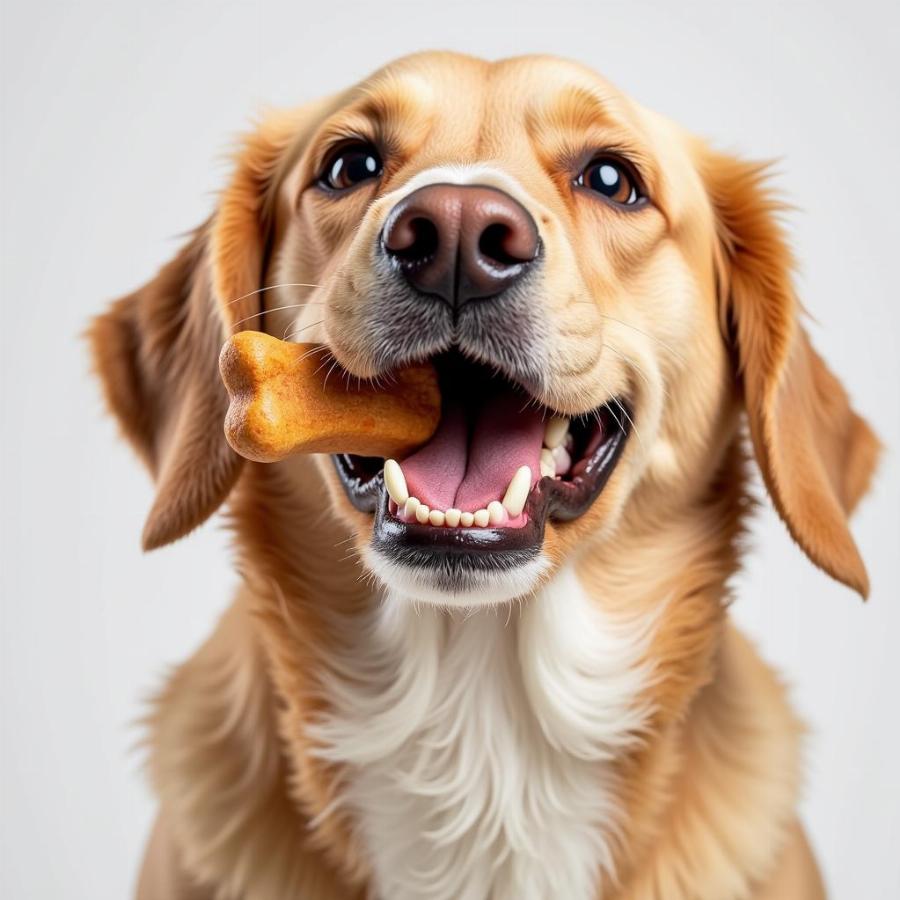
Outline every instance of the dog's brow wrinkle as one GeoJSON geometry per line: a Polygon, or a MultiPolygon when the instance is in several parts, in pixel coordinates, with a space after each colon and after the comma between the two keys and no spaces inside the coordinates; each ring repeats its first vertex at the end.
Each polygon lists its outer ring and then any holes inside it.
{"type": "Polygon", "coordinates": [[[434,101],[434,90],[427,80],[410,73],[394,73],[381,73],[372,82],[360,86],[359,93],[361,101],[360,111],[377,118],[382,121],[400,120],[415,113],[421,114],[434,101]]]}
{"type": "Polygon", "coordinates": [[[612,119],[609,100],[594,91],[583,86],[568,86],[555,94],[538,101],[532,108],[537,115],[542,115],[555,124],[565,124],[577,130],[584,130],[612,119]]]}

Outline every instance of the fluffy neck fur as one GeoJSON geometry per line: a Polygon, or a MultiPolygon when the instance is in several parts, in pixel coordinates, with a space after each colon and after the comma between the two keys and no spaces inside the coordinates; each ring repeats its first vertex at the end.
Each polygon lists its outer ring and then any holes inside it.
{"type": "Polygon", "coordinates": [[[636,743],[650,713],[641,695],[650,673],[646,658],[652,618],[612,620],[590,601],[573,569],[567,567],[541,593],[514,610],[487,609],[465,615],[436,610],[390,591],[368,620],[340,622],[336,633],[351,636],[329,663],[323,686],[333,710],[312,729],[321,757],[346,768],[338,801],[351,811],[361,843],[369,850],[377,895],[402,900],[465,900],[563,897],[588,900],[595,895],[599,869],[613,870],[613,842],[621,827],[613,762],[636,743]]]}
{"type": "Polygon", "coordinates": [[[156,709],[151,770],[189,869],[230,896],[265,899],[288,896],[344,897],[376,887],[387,896],[482,896],[486,884],[496,897],[589,896],[620,900],[741,900],[772,866],[794,807],[797,776],[797,728],[775,679],[724,621],[725,580],[733,570],[740,517],[735,495],[715,490],[679,521],[665,521],[665,542],[650,533],[626,535],[632,565],[644,574],[638,594],[629,572],[614,571],[607,559],[563,569],[542,596],[505,615],[489,611],[455,618],[390,595],[379,605],[350,561],[337,565],[346,534],[324,515],[310,525],[316,507],[282,471],[252,467],[233,505],[246,588],[210,642],[175,675],[156,709]]]}

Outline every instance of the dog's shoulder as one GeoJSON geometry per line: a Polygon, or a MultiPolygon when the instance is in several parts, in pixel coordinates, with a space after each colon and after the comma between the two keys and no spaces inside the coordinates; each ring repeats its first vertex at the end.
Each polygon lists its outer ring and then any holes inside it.
{"type": "Polygon", "coordinates": [[[148,721],[149,772],[160,801],[159,823],[144,863],[141,900],[169,900],[172,894],[153,894],[153,885],[209,885],[214,895],[246,896],[252,887],[254,897],[314,896],[318,900],[344,900],[355,895],[329,865],[326,854],[312,844],[308,817],[292,798],[288,770],[278,732],[277,703],[245,591],[240,593],[206,643],[171,675],[156,699],[148,721]],[[267,884],[273,886],[271,895],[265,894],[267,884]]]}

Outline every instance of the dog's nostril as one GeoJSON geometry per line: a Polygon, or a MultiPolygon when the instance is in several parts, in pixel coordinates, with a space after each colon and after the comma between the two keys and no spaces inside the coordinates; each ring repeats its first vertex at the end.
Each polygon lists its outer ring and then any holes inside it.
{"type": "Polygon", "coordinates": [[[408,245],[398,248],[389,248],[395,257],[412,262],[425,260],[433,256],[437,251],[439,243],[438,229],[434,223],[425,217],[417,217],[410,220],[407,225],[410,235],[410,240],[408,245]]]}
{"type": "Polygon", "coordinates": [[[423,263],[434,257],[439,247],[439,233],[437,225],[427,217],[419,215],[405,217],[398,217],[386,228],[382,238],[384,249],[397,260],[404,263],[423,263]]]}
{"type": "Polygon", "coordinates": [[[528,261],[510,252],[509,244],[514,235],[512,229],[507,225],[500,223],[495,223],[488,226],[482,233],[479,239],[478,248],[480,253],[492,261],[507,266],[515,265],[528,261]]]}

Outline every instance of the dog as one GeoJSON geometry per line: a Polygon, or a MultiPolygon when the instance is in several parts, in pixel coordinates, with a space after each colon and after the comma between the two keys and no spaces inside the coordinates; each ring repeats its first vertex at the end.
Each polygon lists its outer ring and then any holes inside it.
{"type": "Polygon", "coordinates": [[[172,675],[155,702],[149,724],[150,773],[160,806],[136,892],[142,900],[182,898],[602,898],[608,900],[811,900],[825,893],[796,812],[802,729],[775,675],[728,619],[729,590],[754,502],[748,483],[753,461],[790,536],[815,565],[865,597],[869,581],[847,521],[874,474],[880,443],[809,342],[791,279],[792,261],[765,166],[722,155],[578,64],[542,56],[490,62],[451,53],[423,53],[395,61],[351,89],[288,112],[271,113],[243,140],[217,209],[154,279],[92,322],[89,339],[108,405],[156,480],[156,496],[142,538],[148,550],[183,537],[226,502],[242,586],[208,641],[172,675]],[[245,327],[322,346],[329,377],[383,381],[405,364],[432,360],[440,378],[443,417],[433,440],[396,466],[386,488],[382,459],[298,455],[270,465],[243,461],[222,437],[227,400],[216,366],[223,340],[245,327]]]}

